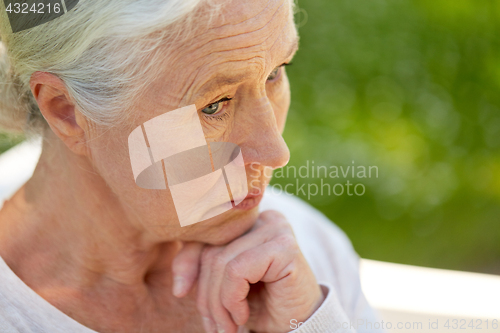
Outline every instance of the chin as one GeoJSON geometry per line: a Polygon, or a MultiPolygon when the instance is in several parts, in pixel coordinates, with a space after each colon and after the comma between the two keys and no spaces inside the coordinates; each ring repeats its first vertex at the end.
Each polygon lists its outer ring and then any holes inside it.
{"type": "Polygon", "coordinates": [[[259,214],[258,207],[257,206],[250,210],[240,210],[234,209],[215,217],[184,228],[188,229],[187,231],[191,236],[189,241],[196,241],[214,245],[224,245],[241,236],[254,226],[259,214]]]}

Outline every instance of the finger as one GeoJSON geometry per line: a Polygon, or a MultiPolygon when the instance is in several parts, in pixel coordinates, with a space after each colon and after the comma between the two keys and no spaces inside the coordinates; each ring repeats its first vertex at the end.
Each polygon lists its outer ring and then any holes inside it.
{"type": "Polygon", "coordinates": [[[243,252],[247,250],[265,243],[278,236],[284,233],[289,233],[293,235],[293,231],[290,224],[286,220],[284,216],[278,212],[272,211],[266,211],[261,213],[254,226],[250,231],[226,245],[223,252],[227,259],[227,262],[243,252]]]}
{"type": "MultiPolygon", "coordinates": [[[[224,277],[227,263],[242,253],[250,249],[260,246],[272,238],[282,234],[287,234],[293,238],[293,233],[289,224],[283,218],[281,214],[270,212],[264,215],[266,219],[255,224],[259,225],[250,232],[233,241],[216,254],[211,260],[209,283],[210,287],[207,301],[210,313],[217,326],[226,332],[236,332],[237,326],[245,323],[246,319],[241,319],[249,316],[242,315],[235,318],[232,316],[231,309],[226,308],[222,302],[222,291],[225,287],[222,282],[224,277]]],[[[242,285],[243,290],[238,291],[242,298],[240,300],[242,308],[246,306],[246,302],[245,298],[248,293],[249,285],[242,285]]]]}
{"type": "MultiPolygon", "coordinates": [[[[216,326],[219,332],[231,333],[237,331],[238,324],[233,319],[230,312],[223,305],[221,299],[221,292],[224,288],[222,282],[227,263],[243,252],[260,245],[268,239],[264,228],[260,228],[242,236],[226,246],[221,248],[217,251],[212,251],[210,255],[202,257],[202,272],[203,278],[198,282],[204,285],[200,288],[199,301],[203,308],[208,307],[208,311],[216,326]]],[[[276,233],[268,231],[270,235],[276,233]]],[[[246,295],[249,291],[242,291],[246,295]]]]}
{"type": "Polygon", "coordinates": [[[248,321],[250,314],[247,298],[250,289],[250,285],[260,281],[268,283],[272,283],[283,279],[293,273],[293,262],[297,255],[298,251],[298,247],[294,238],[288,235],[283,235],[270,242],[263,244],[262,246],[251,249],[241,254],[232,260],[227,264],[222,284],[224,287],[221,291],[221,301],[223,305],[230,313],[235,322],[239,325],[243,325],[248,321]]]}
{"type": "Polygon", "coordinates": [[[217,327],[217,332],[232,333],[236,333],[238,330],[238,325],[234,321],[229,312],[223,305],[221,299],[221,293],[224,288],[221,280],[218,276],[217,278],[212,278],[212,285],[213,287],[209,295],[208,302],[211,315],[217,327]]]}
{"type": "Polygon", "coordinates": [[[173,278],[173,295],[180,298],[186,296],[192,288],[198,276],[200,267],[201,255],[204,245],[204,244],[197,242],[186,242],[173,260],[172,266],[173,278]]]}
{"type": "Polygon", "coordinates": [[[277,211],[273,210],[267,210],[259,214],[259,216],[258,220],[256,224],[257,226],[266,224],[271,223],[280,227],[286,226],[290,226],[285,216],[281,213],[277,211]]]}
{"type": "Polygon", "coordinates": [[[214,247],[206,247],[202,253],[201,260],[201,264],[200,271],[198,279],[197,298],[197,307],[202,317],[205,330],[208,333],[216,333],[217,329],[210,310],[209,301],[209,292],[212,287],[210,278],[214,259],[216,254],[222,250],[222,249],[214,247]]]}
{"type": "Polygon", "coordinates": [[[224,288],[222,282],[223,274],[227,260],[221,253],[214,257],[210,279],[210,288],[208,296],[208,304],[211,315],[216,324],[218,332],[231,333],[236,333],[238,329],[237,325],[233,320],[229,312],[223,305],[221,301],[221,293],[224,288]]]}

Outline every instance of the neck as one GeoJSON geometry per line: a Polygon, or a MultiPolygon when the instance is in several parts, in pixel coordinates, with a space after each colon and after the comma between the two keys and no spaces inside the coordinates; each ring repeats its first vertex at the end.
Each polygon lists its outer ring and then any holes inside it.
{"type": "Polygon", "coordinates": [[[167,242],[159,240],[129,219],[121,204],[86,157],[73,154],[58,140],[50,137],[44,142],[42,155],[32,178],[5,206],[0,212],[0,234],[0,254],[16,273],[24,280],[35,275],[38,284],[52,284],[54,278],[68,286],[82,288],[99,288],[99,283],[106,281],[129,287],[136,286],[142,288],[147,281],[146,277],[153,272],[170,272],[170,264],[180,245],[176,241],[167,242]]]}

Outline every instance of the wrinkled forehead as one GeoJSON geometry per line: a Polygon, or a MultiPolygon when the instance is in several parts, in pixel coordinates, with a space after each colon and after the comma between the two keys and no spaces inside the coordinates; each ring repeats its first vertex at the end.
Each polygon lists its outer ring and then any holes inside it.
{"type": "Polygon", "coordinates": [[[293,19],[293,0],[217,0],[216,4],[212,1],[205,9],[201,6],[200,14],[193,18],[194,31],[190,38],[168,50],[168,59],[165,57],[165,64],[157,66],[158,78],[149,88],[153,88],[146,93],[148,100],[161,104],[178,104],[182,99],[185,105],[202,102],[199,97],[220,89],[223,85],[232,86],[238,85],[242,82],[252,80],[256,81],[266,77],[273,68],[280,65],[294,54],[298,46],[298,38],[293,19]],[[218,2],[221,6],[215,11],[218,2]]]}
{"type": "Polygon", "coordinates": [[[254,0],[250,1],[238,0],[217,0],[215,4],[211,1],[204,3],[198,16],[194,18],[193,24],[195,32],[188,42],[184,42],[178,53],[192,53],[197,50],[208,52],[239,50],[254,46],[259,46],[263,49],[268,49],[276,43],[291,43],[298,37],[293,22],[293,0],[254,0]],[[288,40],[276,40],[279,36],[288,40]]]}
{"type": "Polygon", "coordinates": [[[215,21],[214,27],[219,27],[228,24],[237,24],[245,22],[251,23],[252,20],[268,20],[277,13],[280,8],[286,7],[291,8],[293,4],[293,0],[254,0],[250,1],[236,0],[218,0],[221,7],[222,20],[218,25],[215,21]]]}
{"type": "Polygon", "coordinates": [[[276,43],[281,43],[292,42],[296,37],[296,31],[293,22],[293,0],[265,0],[249,1],[233,0],[226,3],[222,8],[219,19],[212,21],[205,37],[208,39],[216,39],[226,43],[230,43],[234,49],[260,45],[262,49],[268,49],[276,43]],[[287,39],[289,40],[277,40],[277,38],[287,39]]]}
{"type": "Polygon", "coordinates": [[[256,68],[264,73],[269,68],[263,68],[265,64],[274,67],[282,64],[284,60],[296,51],[298,46],[298,36],[293,20],[293,0],[259,0],[253,1],[231,0],[220,0],[223,4],[215,18],[211,20],[210,24],[179,50],[180,58],[185,59],[185,63],[191,67],[211,66],[216,66],[222,63],[246,67],[251,60],[257,62],[256,68]]]}

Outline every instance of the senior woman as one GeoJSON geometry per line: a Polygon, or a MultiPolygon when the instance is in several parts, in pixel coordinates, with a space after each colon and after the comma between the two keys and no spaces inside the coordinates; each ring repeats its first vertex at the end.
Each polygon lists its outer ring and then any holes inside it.
{"type": "Polygon", "coordinates": [[[289,85],[284,66],[290,63],[299,45],[293,18],[292,0],[146,0],[83,0],[63,15],[41,25],[14,33],[3,7],[0,18],[3,48],[0,64],[2,125],[9,128],[41,133],[43,140],[42,154],[32,178],[5,203],[0,213],[0,332],[288,332],[353,332],[360,321],[375,323],[376,318],[361,292],[355,252],[341,231],[308,205],[292,197],[262,193],[270,180],[266,169],[283,167],[289,160],[289,152],[282,136],[290,100],[289,85]],[[153,117],[194,104],[207,142],[233,142],[241,148],[251,193],[235,208],[199,223],[180,227],[170,190],[146,190],[135,185],[126,139],[133,130],[153,117]]]}

